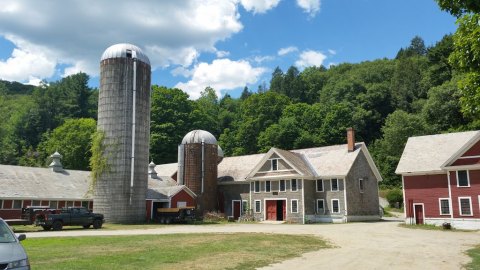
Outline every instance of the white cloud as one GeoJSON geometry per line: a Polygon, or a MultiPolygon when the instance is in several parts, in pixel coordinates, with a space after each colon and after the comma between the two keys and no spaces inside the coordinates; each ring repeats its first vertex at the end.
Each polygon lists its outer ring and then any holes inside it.
{"type": "MultiPolygon", "coordinates": [[[[174,65],[188,66],[193,64],[202,52],[216,51],[215,44],[232,36],[243,29],[238,11],[239,0],[173,1],[162,1],[150,0],[140,1],[118,0],[113,5],[111,1],[75,1],[53,0],[46,1],[28,0],[3,0],[0,6],[0,36],[12,42],[16,48],[11,56],[0,64],[0,77],[11,80],[28,81],[32,77],[47,78],[53,75],[60,64],[68,67],[60,74],[67,75],[80,70],[94,76],[98,75],[100,58],[104,50],[113,44],[127,42],[141,47],[150,58],[153,68],[174,65]]],[[[261,12],[261,5],[251,4],[252,12],[261,12]]],[[[271,8],[276,5],[267,1],[264,8],[271,8]]]]}
{"type": "Polygon", "coordinates": [[[304,51],[300,54],[300,58],[295,62],[295,66],[302,69],[308,67],[312,66],[316,66],[318,67],[322,65],[324,60],[328,57],[326,55],[320,52],[311,50],[307,50],[309,51],[304,51]]]}
{"type": "Polygon", "coordinates": [[[278,51],[278,55],[281,56],[294,52],[298,51],[298,48],[293,46],[289,46],[291,47],[282,48],[278,51]]]}
{"type": "Polygon", "coordinates": [[[171,74],[174,76],[182,76],[187,78],[193,75],[193,71],[181,66],[179,66],[171,71],[171,74]]]}
{"type": "Polygon", "coordinates": [[[223,51],[219,50],[215,52],[217,53],[216,54],[217,58],[223,58],[229,56],[230,53],[227,51],[223,51]]]}
{"type": "Polygon", "coordinates": [[[273,8],[277,6],[280,1],[281,0],[240,0],[240,1],[242,5],[247,11],[252,12],[255,14],[258,13],[264,13],[273,8]]]}
{"type": "Polygon", "coordinates": [[[254,61],[257,63],[261,64],[261,63],[266,61],[270,61],[274,60],[274,57],[272,56],[256,56],[253,58],[253,62],[254,61]]]}
{"type": "Polygon", "coordinates": [[[235,89],[250,84],[257,82],[259,78],[267,69],[253,67],[246,60],[233,61],[229,59],[216,59],[211,64],[205,63],[200,63],[193,68],[193,74],[191,80],[185,83],[179,83],[174,87],[181,89],[189,94],[192,99],[197,99],[205,88],[209,86],[216,90],[218,96],[221,96],[221,91],[226,91],[235,89]]]}
{"type": "Polygon", "coordinates": [[[334,55],[336,55],[336,51],[332,49],[330,49],[328,50],[329,54],[334,55]]]}
{"type": "Polygon", "coordinates": [[[297,5],[304,10],[304,12],[308,13],[311,18],[315,17],[315,16],[320,10],[320,0],[297,0],[297,5]]]}

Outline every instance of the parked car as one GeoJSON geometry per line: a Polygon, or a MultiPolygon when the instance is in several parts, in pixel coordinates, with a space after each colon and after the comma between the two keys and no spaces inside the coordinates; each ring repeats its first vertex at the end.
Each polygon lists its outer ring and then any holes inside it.
{"type": "Polygon", "coordinates": [[[30,270],[30,264],[26,253],[23,247],[19,242],[22,241],[26,238],[25,234],[21,234],[17,237],[4,220],[0,217],[0,269],[30,270]]]}
{"type": "Polygon", "coordinates": [[[37,215],[35,222],[35,226],[41,226],[45,230],[62,230],[63,226],[82,226],[86,229],[93,225],[93,229],[98,229],[102,227],[104,220],[103,214],[96,214],[83,207],[70,207],[66,208],[63,208],[60,213],[56,214],[50,213],[45,213],[37,215]]]}

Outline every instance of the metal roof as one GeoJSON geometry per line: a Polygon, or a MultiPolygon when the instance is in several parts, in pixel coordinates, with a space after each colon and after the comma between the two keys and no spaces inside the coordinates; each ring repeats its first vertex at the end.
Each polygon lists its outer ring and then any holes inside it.
{"type": "Polygon", "coordinates": [[[431,172],[440,172],[443,170],[442,166],[460,150],[472,140],[479,136],[480,136],[480,131],[467,131],[469,132],[464,132],[441,134],[414,137],[410,137],[407,142],[397,167],[395,173],[400,174],[431,172]]]}
{"type": "Polygon", "coordinates": [[[217,144],[217,140],[216,139],[210,132],[203,130],[193,130],[186,134],[183,139],[181,144],[200,143],[205,142],[203,143],[212,144],[217,144]]]}
{"type": "Polygon", "coordinates": [[[149,65],[150,65],[150,62],[148,57],[143,52],[140,48],[134,45],[126,43],[119,43],[121,44],[117,44],[113,45],[106,49],[102,55],[101,60],[102,61],[106,59],[115,58],[127,58],[127,50],[134,51],[136,54],[136,58],[141,61],[149,65]]]}

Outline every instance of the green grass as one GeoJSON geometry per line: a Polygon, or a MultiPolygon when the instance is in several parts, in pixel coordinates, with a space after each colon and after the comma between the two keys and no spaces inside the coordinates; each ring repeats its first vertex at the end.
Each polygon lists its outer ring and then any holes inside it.
{"type": "Polygon", "coordinates": [[[477,245],[477,246],[471,249],[467,250],[466,254],[472,258],[472,262],[466,265],[465,266],[466,269],[470,269],[474,270],[476,269],[480,269],[480,245],[477,245]]]}
{"type": "Polygon", "coordinates": [[[452,228],[450,229],[443,229],[443,227],[441,226],[437,226],[429,224],[418,224],[420,225],[414,224],[410,225],[402,223],[397,226],[399,226],[404,228],[413,229],[431,230],[456,232],[476,232],[476,230],[464,230],[452,228]]]}
{"type": "Polygon", "coordinates": [[[248,233],[237,233],[235,234],[182,234],[160,235],[116,236],[88,237],[30,238],[22,242],[28,254],[32,269],[165,269],[252,269],[299,256],[303,253],[329,247],[326,242],[313,236],[248,233]]]}

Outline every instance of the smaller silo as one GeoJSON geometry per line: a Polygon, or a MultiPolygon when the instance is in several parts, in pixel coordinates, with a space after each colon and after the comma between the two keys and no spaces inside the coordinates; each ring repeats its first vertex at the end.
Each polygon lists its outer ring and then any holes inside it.
{"type": "Polygon", "coordinates": [[[193,130],[184,136],[178,151],[178,160],[179,164],[178,175],[178,183],[186,186],[194,192],[197,196],[197,211],[201,216],[205,212],[218,210],[217,199],[217,179],[218,173],[217,168],[219,151],[216,138],[210,133],[203,130],[193,130]]]}

